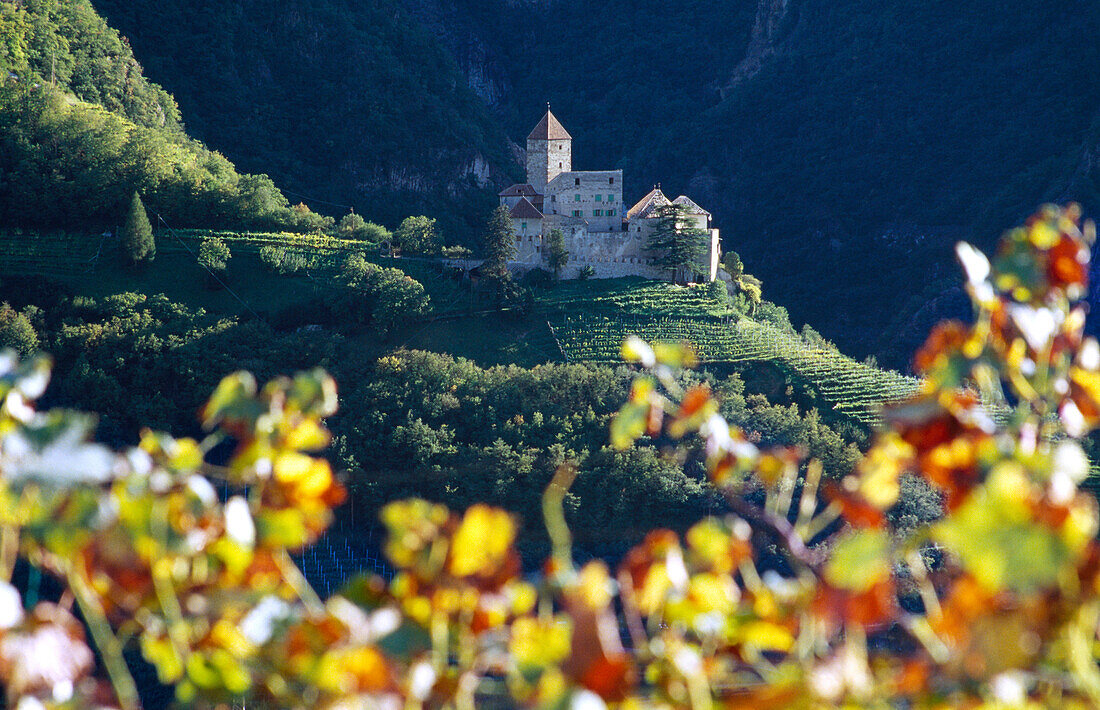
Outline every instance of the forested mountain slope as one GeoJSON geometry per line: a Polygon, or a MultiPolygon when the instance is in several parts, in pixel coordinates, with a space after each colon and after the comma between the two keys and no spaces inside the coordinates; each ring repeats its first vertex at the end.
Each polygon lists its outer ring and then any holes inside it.
{"type": "Polygon", "coordinates": [[[146,79],[126,40],[104,22],[88,0],[29,0],[0,3],[0,228],[61,228],[87,232],[118,225],[136,191],[153,211],[176,224],[210,227],[314,229],[324,220],[303,207],[294,209],[266,175],[240,174],[226,157],[191,139],[184,130],[175,100],[162,88],[146,79]]]}
{"type": "Polygon", "coordinates": [[[739,0],[727,3],[610,0],[595,7],[577,0],[533,2],[407,0],[360,4],[337,0],[309,4],[98,0],[96,6],[129,37],[151,74],[178,96],[190,126],[205,140],[247,166],[385,220],[422,209],[443,215],[457,204],[467,211],[451,226],[460,231],[475,205],[488,204],[492,186],[475,189],[480,179],[501,184],[516,174],[505,136],[520,144],[547,99],[574,136],[578,168],[624,167],[629,197],[639,195],[655,181],[690,195],[713,212],[726,242],[768,283],[773,297],[855,355],[873,352],[904,362],[929,322],[966,305],[942,283],[955,283],[948,246],[962,236],[985,246],[1040,201],[1074,199],[1097,206],[1100,46],[1090,40],[1100,29],[1100,6],[1085,0],[956,3],[853,0],[739,0]]]}
{"type": "Polygon", "coordinates": [[[376,221],[397,222],[410,213],[429,211],[441,218],[444,226],[469,237],[479,217],[491,208],[498,184],[519,178],[518,160],[497,121],[471,90],[443,46],[394,0],[363,3],[350,0],[292,3],[279,0],[198,2],[175,0],[148,2],[101,0],[94,4],[131,38],[151,73],[174,93],[195,136],[219,148],[245,169],[267,172],[289,188],[335,203],[349,204],[376,221]]]}

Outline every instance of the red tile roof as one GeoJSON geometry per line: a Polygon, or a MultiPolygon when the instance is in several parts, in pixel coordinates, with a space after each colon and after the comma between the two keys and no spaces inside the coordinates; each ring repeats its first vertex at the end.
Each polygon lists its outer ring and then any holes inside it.
{"type": "Polygon", "coordinates": [[[687,208],[688,214],[697,214],[705,215],[709,217],[711,213],[704,209],[688,197],[682,195],[673,200],[673,204],[681,205],[687,208]]]}
{"type": "Polygon", "coordinates": [[[542,219],[543,215],[533,204],[524,197],[513,207],[510,213],[512,218],[523,219],[542,219]]]}
{"type": "Polygon", "coordinates": [[[538,194],[534,187],[529,184],[515,184],[498,193],[498,196],[503,197],[526,196],[537,196],[538,194]]]}
{"type": "Polygon", "coordinates": [[[571,140],[571,136],[565,129],[555,116],[548,110],[544,116],[528,137],[528,140],[571,140]]]}
{"type": "Polygon", "coordinates": [[[654,187],[653,190],[644,197],[627,212],[627,219],[631,220],[651,217],[657,208],[672,204],[659,188],[654,187]]]}

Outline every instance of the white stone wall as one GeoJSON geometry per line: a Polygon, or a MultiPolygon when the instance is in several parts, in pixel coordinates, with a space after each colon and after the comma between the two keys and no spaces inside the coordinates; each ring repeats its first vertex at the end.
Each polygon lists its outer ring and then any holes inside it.
{"type": "Polygon", "coordinates": [[[589,171],[561,173],[546,188],[543,212],[548,216],[578,217],[586,222],[588,230],[594,232],[621,232],[622,220],[626,210],[622,198],[622,170],[610,171],[589,171]]]}
{"type": "Polygon", "coordinates": [[[549,140],[547,147],[547,184],[555,179],[558,175],[572,171],[571,156],[571,140],[549,140]]]}
{"type": "Polygon", "coordinates": [[[517,252],[513,262],[534,265],[540,265],[544,259],[542,252],[544,243],[543,230],[543,219],[524,219],[512,218],[513,225],[516,236],[516,244],[517,252]]]}
{"type": "Polygon", "coordinates": [[[532,185],[537,192],[543,193],[547,182],[548,162],[547,141],[527,140],[526,160],[527,182],[532,185]]]}
{"type": "Polygon", "coordinates": [[[620,232],[592,232],[582,231],[575,234],[565,233],[566,248],[569,253],[569,259],[562,275],[567,278],[574,278],[587,267],[591,267],[594,278],[609,278],[636,275],[651,278],[668,278],[669,270],[656,268],[650,264],[643,248],[644,244],[635,234],[620,232]]]}
{"type": "Polygon", "coordinates": [[[527,140],[526,165],[528,183],[532,185],[539,193],[543,193],[548,183],[562,173],[571,171],[571,140],[561,139],[557,140],[527,140]]]}

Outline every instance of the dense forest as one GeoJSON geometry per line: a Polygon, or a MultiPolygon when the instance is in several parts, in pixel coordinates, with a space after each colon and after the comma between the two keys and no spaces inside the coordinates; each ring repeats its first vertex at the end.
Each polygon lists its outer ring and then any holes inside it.
{"type": "Polygon", "coordinates": [[[520,177],[517,159],[499,123],[468,86],[455,63],[435,35],[424,30],[399,1],[363,3],[335,0],[301,5],[273,0],[230,2],[95,2],[111,23],[132,38],[151,73],[168,86],[181,103],[193,134],[222,150],[244,169],[272,174],[280,184],[319,200],[311,205],[338,214],[349,206],[375,220],[395,226],[406,215],[427,212],[440,219],[443,230],[471,239],[500,186],[520,177]]]}
{"type": "Polygon", "coordinates": [[[452,239],[473,240],[451,201],[469,167],[483,159],[494,188],[515,177],[518,164],[503,135],[519,146],[547,100],[574,136],[577,168],[623,167],[629,201],[660,180],[673,191],[686,193],[713,212],[727,248],[737,250],[799,322],[809,322],[847,350],[905,367],[922,334],[941,315],[966,311],[944,253],[963,236],[985,246],[1035,204],[1054,198],[1098,206],[1096,147],[1100,139],[1100,90],[1093,77],[1100,49],[1085,39],[1100,30],[1100,8],[1086,1],[931,3],[805,0],[716,3],[611,2],[583,22],[562,22],[561,17],[587,16],[579,1],[523,2],[311,3],[308,9],[276,3],[200,3],[99,0],[95,5],[133,41],[150,73],[177,95],[196,134],[248,168],[265,170],[286,185],[393,223],[402,214],[425,211],[446,220],[452,239]]]}

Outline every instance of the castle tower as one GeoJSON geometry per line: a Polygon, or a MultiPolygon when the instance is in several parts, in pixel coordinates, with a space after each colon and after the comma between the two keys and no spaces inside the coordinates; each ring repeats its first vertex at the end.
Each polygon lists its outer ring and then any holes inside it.
{"type": "Polygon", "coordinates": [[[540,194],[544,194],[548,183],[560,174],[571,171],[571,137],[558,120],[550,111],[548,103],[546,114],[527,138],[527,153],[526,157],[527,181],[540,194]]]}

